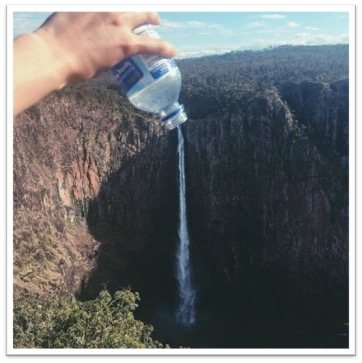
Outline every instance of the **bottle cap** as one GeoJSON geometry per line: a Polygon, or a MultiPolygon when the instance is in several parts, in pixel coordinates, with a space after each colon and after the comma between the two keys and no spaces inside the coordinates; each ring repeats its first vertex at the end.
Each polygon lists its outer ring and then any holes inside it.
{"type": "Polygon", "coordinates": [[[166,127],[170,130],[171,130],[175,128],[179,125],[186,121],[188,118],[183,105],[181,105],[177,102],[172,107],[167,110],[169,112],[165,112],[165,110],[164,109],[161,113],[161,121],[165,123],[166,127]]]}

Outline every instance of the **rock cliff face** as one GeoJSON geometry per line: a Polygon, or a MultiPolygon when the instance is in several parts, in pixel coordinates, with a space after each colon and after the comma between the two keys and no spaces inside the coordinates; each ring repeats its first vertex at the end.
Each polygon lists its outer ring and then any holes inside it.
{"type": "MultiPolygon", "coordinates": [[[[280,93],[273,91],[258,96],[252,95],[241,97],[238,107],[228,112],[215,113],[203,119],[189,120],[185,126],[189,221],[195,251],[211,259],[213,268],[229,284],[238,286],[243,278],[243,273],[257,267],[279,265],[325,284],[346,285],[348,243],[348,81],[328,85],[316,83],[283,84],[280,93]]],[[[20,254],[15,260],[20,280],[16,280],[17,287],[40,274],[24,258],[34,256],[39,266],[50,263],[56,273],[57,289],[66,289],[74,293],[93,267],[100,245],[111,249],[110,255],[115,257],[115,271],[125,264],[127,280],[132,285],[126,258],[119,264],[120,252],[112,251],[124,248],[124,255],[134,255],[140,266],[156,266],[165,249],[171,261],[177,220],[175,134],[166,132],[157,122],[129,110],[127,103],[110,91],[98,90],[100,99],[108,99],[105,104],[89,103],[87,97],[95,91],[78,89],[53,95],[18,118],[14,131],[14,210],[15,252],[20,254]],[[155,260],[153,264],[145,263],[152,255],[155,260]]]]}
{"type": "Polygon", "coordinates": [[[329,85],[317,83],[283,84],[280,92],[274,91],[254,97],[240,98],[238,108],[189,122],[185,128],[187,143],[187,168],[189,219],[195,258],[199,260],[194,266],[200,290],[217,291],[227,284],[233,292],[244,293],[248,281],[261,271],[289,276],[296,276],[321,289],[346,294],[348,279],[348,81],[329,85]],[[197,267],[205,265],[210,268],[197,267]]]}
{"type": "Polygon", "coordinates": [[[161,262],[169,252],[164,238],[171,229],[175,212],[175,182],[172,175],[173,154],[172,137],[153,120],[147,119],[130,108],[123,98],[111,91],[80,87],[52,95],[17,118],[14,129],[14,284],[16,293],[35,293],[41,296],[54,296],[68,292],[76,295],[91,277],[93,290],[98,291],[108,285],[138,286],[135,280],[153,275],[141,272],[142,268],[152,270],[151,266],[172,267],[161,262]],[[96,267],[103,279],[91,275],[96,267]],[[111,281],[117,276],[116,283],[111,281]]]}
{"type": "MultiPolygon", "coordinates": [[[[348,80],[329,84],[312,82],[288,82],[271,91],[242,93],[229,108],[188,121],[183,127],[186,147],[187,200],[192,251],[193,276],[198,289],[198,311],[225,303],[223,310],[258,301],[262,303],[273,295],[257,295],[262,291],[273,289],[275,306],[279,304],[278,296],[292,295],[296,298],[321,291],[347,302],[348,282],[348,80]]],[[[146,301],[165,301],[172,306],[175,298],[174,258],[176,245],[178,205],[177,191],[176,134],[165,130],[158,122],[130,108],[129,103],[113,91],[87,86],[79,86],[54,94],[17,118],[14,129],[14,286],[16,294],[37,294],[41,297],[58,296],[68,292],[88,299],[105,287],[114,290],[126,285],[138,290],[146,301]]]]}

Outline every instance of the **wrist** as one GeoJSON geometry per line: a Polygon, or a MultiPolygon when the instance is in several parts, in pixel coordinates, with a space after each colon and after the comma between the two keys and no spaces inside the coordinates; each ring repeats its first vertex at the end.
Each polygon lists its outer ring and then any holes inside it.
{"type": "Polygon", "coordinates": [[[41,28],[36,31],[30,34],[29,34],[37,45],[35,49],[39,49],[41,55],[42,54],[48,70],[51,83],[53,86],[53,90],[58,90],[64,87],[70,83],[69,81],[72,77],[72,73],[69,59],[65,50],[61,45],[59,40],[54,36],[42,28],[41,28]]]}

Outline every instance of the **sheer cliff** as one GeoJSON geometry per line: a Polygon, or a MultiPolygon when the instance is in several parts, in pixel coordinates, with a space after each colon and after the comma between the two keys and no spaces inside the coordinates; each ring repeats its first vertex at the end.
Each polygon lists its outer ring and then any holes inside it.
{"type": "Polygon", "coordinates": [[[283,85],[282,95],[275,91],[253,97],[247,96],[239,100],[240,107],[197,120],[191,120],[185,128],[187,143],[188,184],[191,234],[197,242],[193,245],[196,253],[202,259],[194,265],[201,275],[200,289],[206,286],[215,289],[216,277],[221,278],[221,285],[229,284],[241,292],[254,273],[264,269],[302,277],[323,288],[346,292],[348,277],[348,96],[345,91],[348,87],[348,81],[343,86],[311,83],[283,85]],[[305,89],[305,97],[295,100],[301,89],[305,89]],[[308,111],[298,103],[308,104],[308,111]],[[210,270],[203,269],[204,264],[209,264],[210,270]],[[215,271],[216,276],[209,273],[215,271]]]}
{"type": "Polygon", "coordinates": [[[165,265],[158,258],[169,251],[165,246],[160,246],[169,232],[175,215],[176,182],[172,176],[173,155],[170,136],[159,126],[158,122],[130,110],[124,99],[111,91],[81,87],[54,94],[16,119],[14,130],[14,285],[17,292],[28,292],[51,296],[69,292],[74,294],[79,292],[95,267],[107,270],[104,279],[94,288],[97,292],[109,283],[109,278],[119,273],[124,277],[124,286],[133,285],[131,270],[139,271],[135,277],[144,279],[143,275],[134,264],[142,266],[146,260],[148,265],[172,269],[172,266],[165,265]],[[157,241],[159,249],[154,248],[152,241],[157,241]]]}

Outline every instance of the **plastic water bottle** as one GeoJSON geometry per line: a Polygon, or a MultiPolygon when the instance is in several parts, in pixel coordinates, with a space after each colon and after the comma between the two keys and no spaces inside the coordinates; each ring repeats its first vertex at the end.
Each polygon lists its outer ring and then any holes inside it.
{"type": "MultiPolygon", "coordinates": [[[[178,104],[178,100],[181,86],[181,74],[178,67],[173,59],[167,59],[157,55],[138,55],[125,59],[112,68],[123,91],[134,106],[144,111],[154,113],[158,113],[162,122],[164,122],[168,129],[172,129],[176,127],[187,120],[187,116],[182,105],[178,104]]],[[[147,36],[155,38],[160,38],[158,34],[151,25],[143,25],[133,30],[134,33],[140,36],[147,36]]]]}

